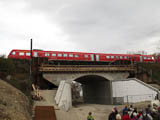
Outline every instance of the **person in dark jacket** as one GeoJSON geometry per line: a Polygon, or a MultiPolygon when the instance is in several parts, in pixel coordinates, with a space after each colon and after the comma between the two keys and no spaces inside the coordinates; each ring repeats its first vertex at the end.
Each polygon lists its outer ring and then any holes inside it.
{"type": "Polygon", "coordinates": [[[115,112],[116,116],[118,114],[118,110],[117,107],[114,107],[115,112]]]}
{"type": "Polygon", "coordinates": [[[109,115],[108,120],[116,120],[116,114],[114,109],[112,109],[112,111],[109,115]]]}

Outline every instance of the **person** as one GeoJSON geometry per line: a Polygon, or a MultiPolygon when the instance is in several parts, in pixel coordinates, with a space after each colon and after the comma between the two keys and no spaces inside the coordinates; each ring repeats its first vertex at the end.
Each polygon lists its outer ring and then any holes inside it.
{"type": "Polygon", "coordinates": [[[134,113],[138,113],[137,109],[138,108],[134,107],[133,113],[136,112],[134,113]]]}
{"type": "Polygon", "coordinates": [[[116,120],[121,120],[121,116],[118,112],[116,115],[116,120]]]}
{"type": "Polygon", "coordinates": [[[153,107],[152,111],[155,110],[157,111],[158,109],[158,105],[154,103],[153,102],[153,107]]]}
{"type": "Polygon", "coordinates": [[[124,112],[128,112],[128,108],[129,107],[125,106],[122,111],[123,111],[123,115],[126,113],[124,112]]]}
{"type": "Polygon", "coordinates": [[[129,108],[129,110],[133,112],[134,110],[132,103],[129,108]]]}
{"type": "Polygon", "coordinates": [[[135,106],[134,109],[130,117],[132,119],[134,117],[133,113],[139,114],[138,113],[137,108],[135,106]]]}
{"type": "Polygon", "coordinates": [[[142,115],[142,120],[154,120],[148,115],[150,114],[146,114],[145,111],[142,115]]]}
{"type": "Polygon", "coordinates": [[[122,120],[131,120],[129,116],[127,111],[126,110],[123,116],[122,115],[122,120]]]}
{"type": "Polygon", "coordinates": [[[137,113],[135,112],[134,111],[133,116],[131,119],[132,120],[138,120],[137,113]]]}
{"type": "Polygon", "coordinates": [[[147,107],[145,110],[146,110],[146,114],[151,114],[152,110],[151,105],[149,103],[147,107]]]}
{"type": "Polygon", "coordinates": [[[116,116],[115,109],[113,108],[111,113],[109,115],[108,120],[116,120],[116,116]]]}
{"type": "Polygon", "coordinates": [[[91,112],[89,112],[88,115],[87,120],[94,120],[94,117],[93,117],[91,112]]]}
{"type": "Polygon", "coordinates": [[[153,119],[154,120],[159,120],[159,116],[157,111],[154,109],[153,108],[151,115],[151,116],[153,119]]]}
{"type": "Polygon", "coordinates": [[[118,114],[118,110],[117,107],[112,108],[115,110],[115,114],[117,115],[118,114]]]}
{"type": "Polygon", "coordinates": [[[139,110],[137,114],[138,119],[141,120],[143,119],[143,110],[139,110]]]}

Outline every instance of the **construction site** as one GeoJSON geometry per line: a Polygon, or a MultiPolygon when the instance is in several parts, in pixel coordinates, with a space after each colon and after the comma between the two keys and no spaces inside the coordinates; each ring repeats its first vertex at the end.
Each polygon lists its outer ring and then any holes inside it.
{"type": "MultiPolygon", "coordinates": [[[[159,98],[159,88],[158,83],[156,87],[152,85],[147,83],[146,80],[150,81],[150,77],[146,79],[144,73],[143,80],[138,79],[138,72],[137,66],[133,65],[94,65],[52,65],[48,64],[46,60],[35,59],[33,63],[32,72],[32,83],[29,78],[27,81],[27,87],[22,80],[22,73],[18,75],[21,80],[20,88],[16,87],[19,89],[26,90],[30,92],[25,95],[30,96],[31,100],[27,100],[28,98],[18,96],[21,94],[19,91],[15,92],[8,92],[4,95],[5,92],[2,92],[8,90],[6,83],[1,83],[2,90],[0,95],[5,97],[0,98],[2,105],[1,105],[3,109],[0,111],[2,115],[1,117],[11,119],[15,117],[15,120],[17,119],[15,114],[11,114],[7,110],[9,105],[11,105],[11,108],[15,108],[15,105],[20,106],[13,110],[24,115],[24,120],[31,120],[29,119],[38,120],[73,120],[77,119],[80,120],[87,119],[88,113],[91,112],[96,120],[100,120],[107,119],[113,108],[116,107],[120,113],[124,107],[124,106],[132,104],[139,109],[145,108],[149,104],[153,101],[159,98]],[[7,98],[7,96],[16,96],[14,94],[18,95],[17,98],[7,98]],[[20,102],[26,100],[24,104],[28,106],[23,106],[20,102]],[[8,103],[9,99],[13,100],[12,103],[8,103]],[[29,101],[33,101],[31,105],[29,105],[29,101]]],[[[13,79],[15,75],[7,75],[2,79],[14,86],[12,82],[16,82],[13,79]]],[[[10,91],[13,91],[14,88],[9,87],[10,91]]],[[[26,62],[23,62],[23,66],[25,66],[26,62]]]]}
{"type": "MultiPolygon", "coordinates": [[[[35,120],[39,120],[44,117],[47,120],[46,116],[54,115],[57,120],[74,120],[76,119],[81,120],[85,119],[90,111],[94,114],[95,119],[106,119],[114,106],[115,106],[120,110],[126,105],[140,103],[145,106],[158,97],[159,97],[159,89],[152,86],[142,81],[135,78],[131,78],[134,73],[137,72],[137,68],[133,65],[127,66],[107,66],[75,65],[65,66],[67,65],[57,65],[59,66],[44,64],[40,64],[42,65],[38,65],[38,71],[34,74],[41,74],[41,79],[37,77],[36,85],[32,84],[33,92],[34,105],[33,110],[33,117],[35,120]],[[50,90],[44,90],[38,89],[42,85],[45,80],[50,85],[52,84],[57,87],[50,90]],[[42,77],[43,79],[41,82],[42,77]]],[[[48,117],[48,120],[50,120],[51,117],[48,117]]]]}

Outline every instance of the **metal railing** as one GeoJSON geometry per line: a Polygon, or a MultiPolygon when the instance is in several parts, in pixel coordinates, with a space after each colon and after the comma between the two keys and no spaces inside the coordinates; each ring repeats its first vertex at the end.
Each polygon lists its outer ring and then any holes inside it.
{"type": "Polygon", "coordinates": [[[128,95],[124,97],[124,103],[126,100],[126,103],[132,103],[146,101],[150,101],[155,99],[153,94],[143,94],[141,95],[128,95]]]}
{"type": "Polygon", "coordinates": [[[50,72],[48,71],[52,72],[50,71],[55,72],[115,72],[113,71],[118,72],[123,72],[132,71],[136,71],[136,67],[134,66],[128,66],[124,65],[126,66],[122,65],[118,66],[110,65],[42,65],[39,67],[39,71],[44,72],[50,72]]]}

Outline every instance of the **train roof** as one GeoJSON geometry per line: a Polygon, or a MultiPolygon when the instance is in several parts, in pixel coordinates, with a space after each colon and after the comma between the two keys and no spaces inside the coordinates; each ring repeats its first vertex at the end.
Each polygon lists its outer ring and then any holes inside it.
{"type": "MultiPolygon", "coordinates": [[[[125,56],[123,55],[128,56],[140,56],[138,55],[145,56],[151,56],[153,55],[148,55],[134,54],[121,54],[107,53],[98,53],[84,52],[80,52],[66,51],[49,51],[51,50],[47,51],[40,49],[33,49],[33,51],[38,51],[47,52],[52,53],[50,52],[61,53],[66,53],[79,54],[95,54],[104,55],[108,55],[121,56],[125,56]]],[[[18,51],[27,52],[31,50],[27,50],[23,49],[24,50],[20,49],[14,49],[10,52],[14,51],[18,51]]]]}

